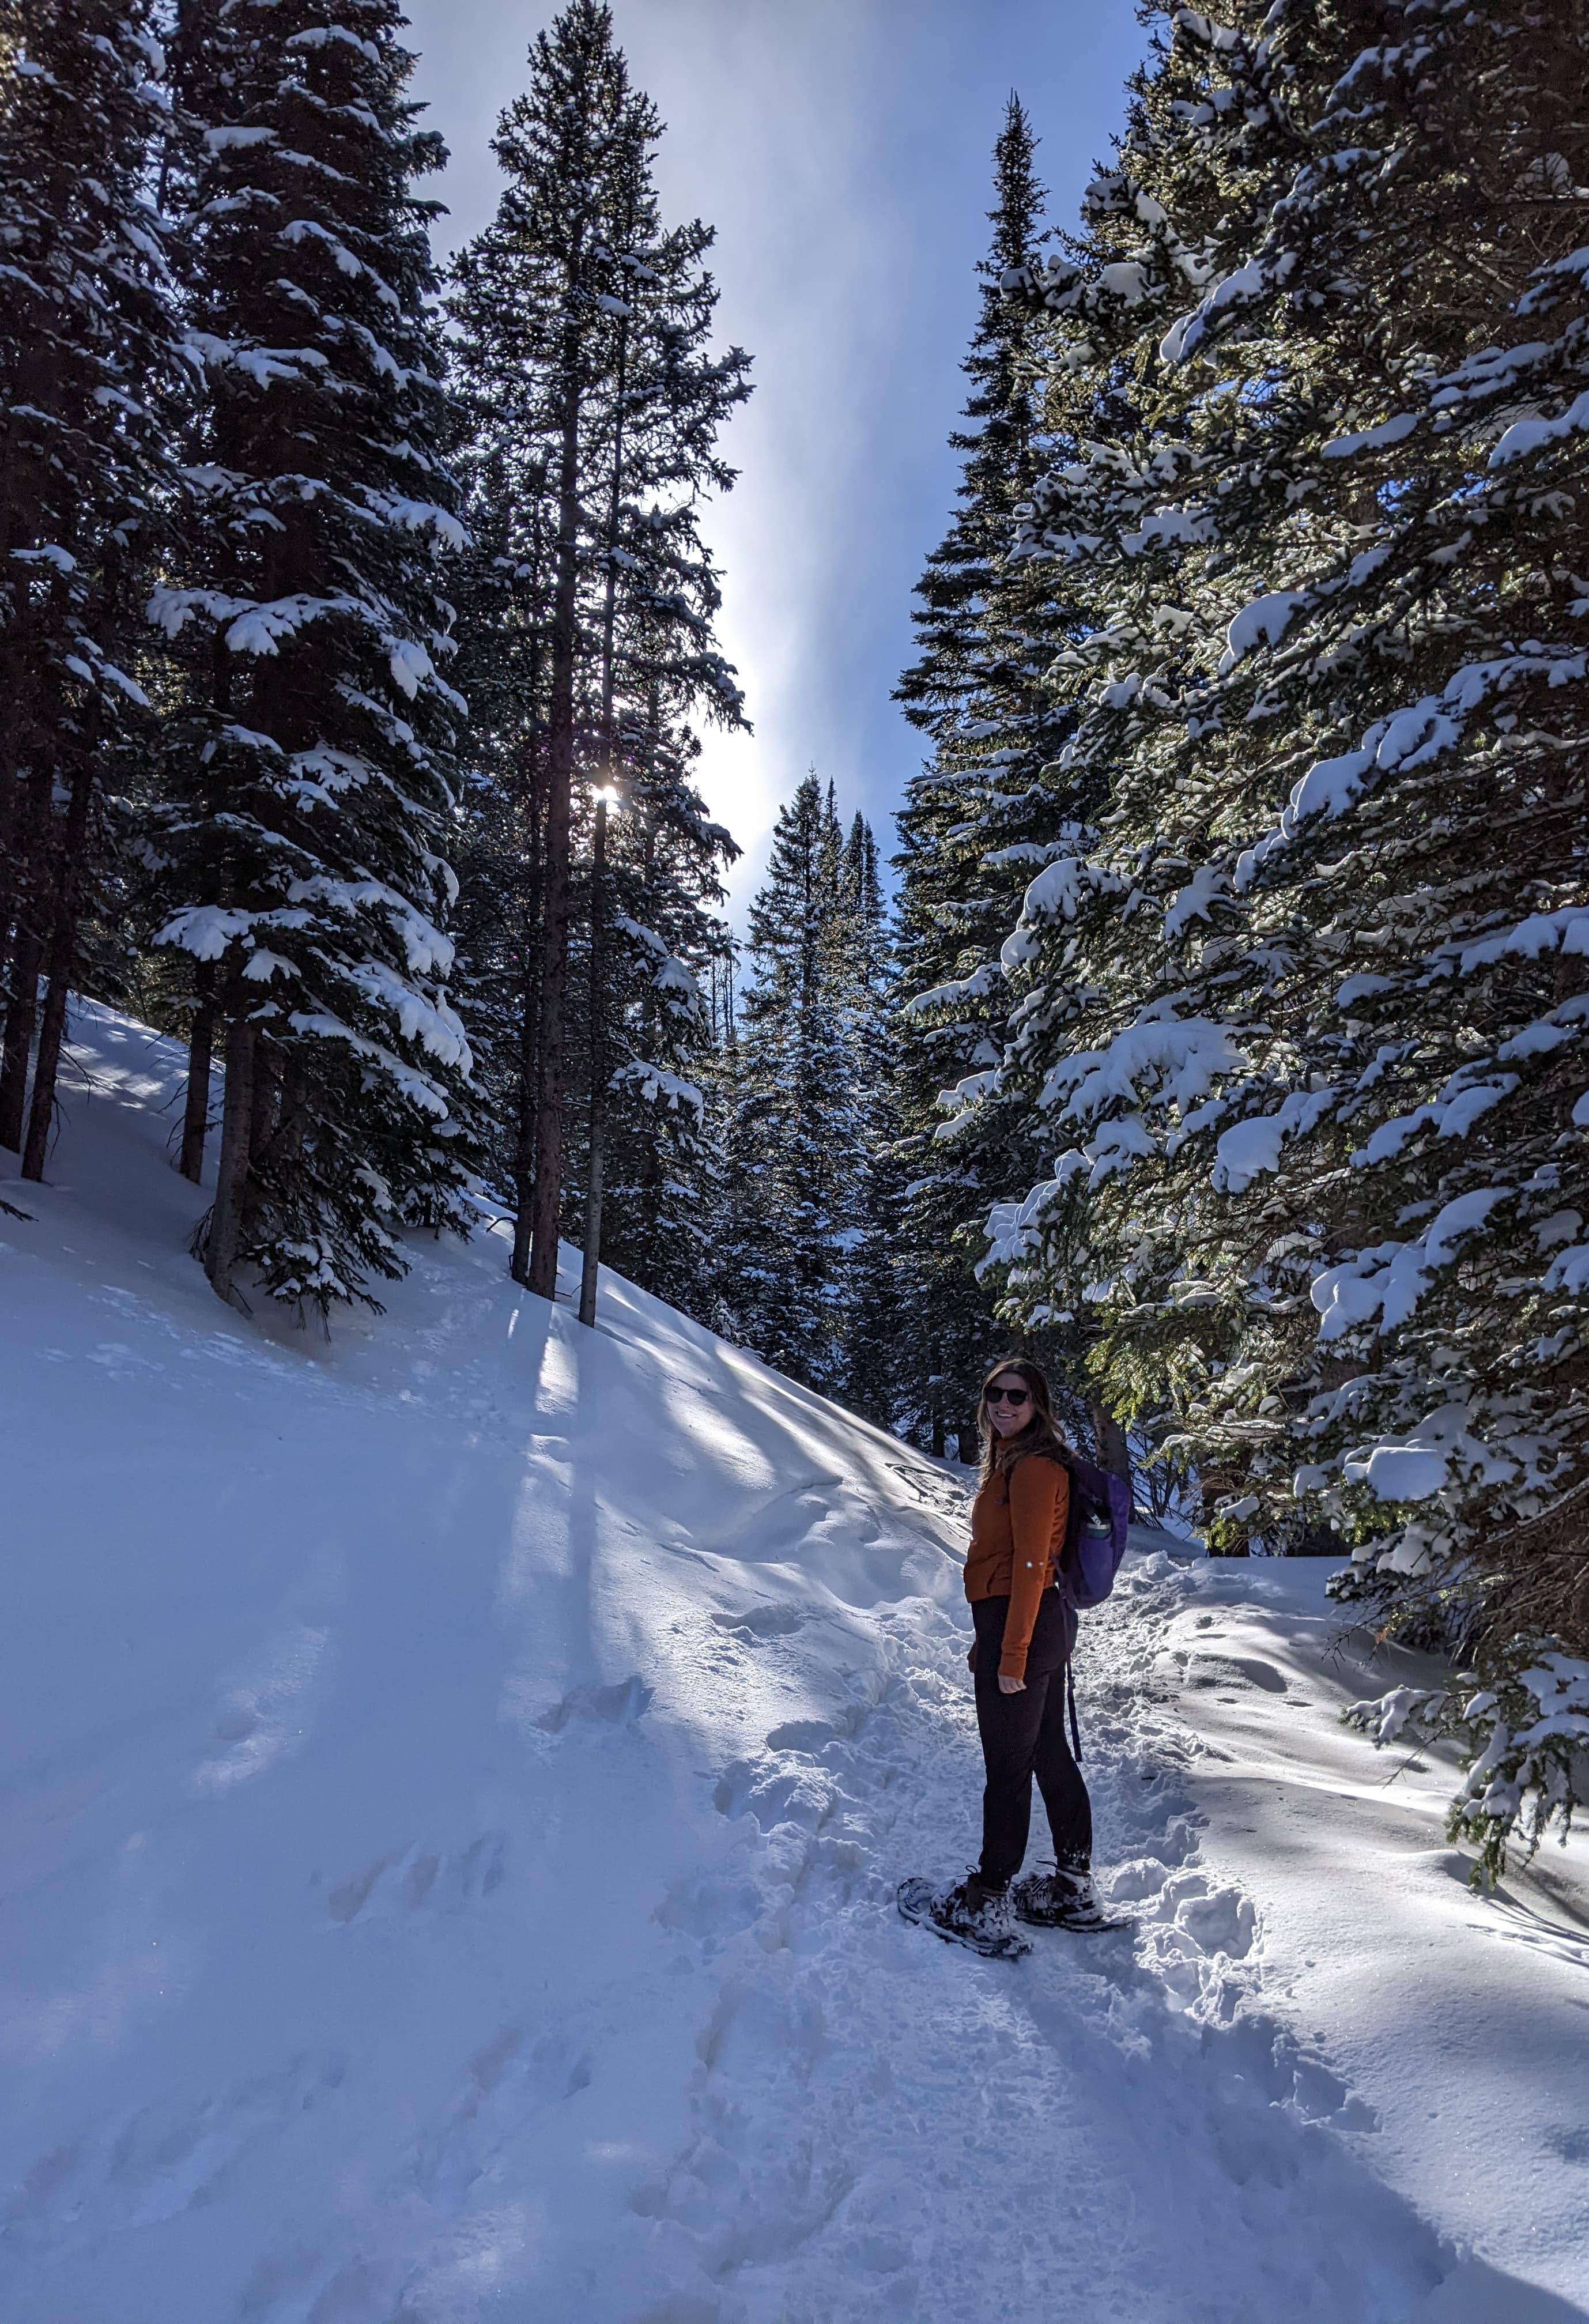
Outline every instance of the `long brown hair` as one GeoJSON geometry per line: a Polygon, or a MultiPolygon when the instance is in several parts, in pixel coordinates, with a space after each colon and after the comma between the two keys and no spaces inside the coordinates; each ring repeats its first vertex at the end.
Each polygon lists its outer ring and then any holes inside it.
{"type": "Polygon", "coordinates": [[[1029,1359],[1016,1355],[995,1363],[984,1377],[977,1405],[976,1424],[983,1448],[980,1480],[984,1484],[996,1473],[1006,1474],[1019,1459],[1032,1452],[1064,1461],[1068,1451],[1055,1421],[1048,1382],[1040,1368],[1029,1359]],[[1026,1426],[1011,1437],[1000,1439],[993,1429],[988,1407],[988,1393],[993,1383],[1007,1374],[1017,1376],[1029,1389],[1032,1407],[1026,1426]]]}

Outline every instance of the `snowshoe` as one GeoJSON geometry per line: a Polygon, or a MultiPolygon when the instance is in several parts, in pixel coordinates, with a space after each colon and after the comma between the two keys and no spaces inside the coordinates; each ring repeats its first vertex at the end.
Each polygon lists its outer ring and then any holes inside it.
{"type": "Polygon", "coordinates": [[[1011,1895],[1015,1916],[1029,1925],[1066,1929],[1080,1932],[1100,1932],[1131,1927],[1130,1920],[1109,1914],[1099,1899],[1090,1872],[1057,1869],[1050,1875],[1031,1875],[1017,1883],[1011,1895]]]}
{"type": "Polygon", "coordinates": [[[921,1877],[903,1881],[897,1893],[898,1910],[905,1920],[930,1930],[947,1941],[957,1943],[986,1958],[1016,1960],[1030,1950],[1030,1942],[1011,1926],[1008,1897],[1003,1892],[985,1890],[974,1876],[954,1887],[937,1886],[921,1877]]]}

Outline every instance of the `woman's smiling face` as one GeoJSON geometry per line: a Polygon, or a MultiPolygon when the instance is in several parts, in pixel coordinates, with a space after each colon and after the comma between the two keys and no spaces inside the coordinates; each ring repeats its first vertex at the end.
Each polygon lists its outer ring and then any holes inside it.
{"type": "Polygon", "coordinates": [[[1026,1426],[1030,1416],[1030,1392],[1026,1382],[1014,1373],[1000,1373],[986,1389],[986,1401],[991,1425],[998,1437],[1006,1438],[1018,1433],[1026,1426]]]}

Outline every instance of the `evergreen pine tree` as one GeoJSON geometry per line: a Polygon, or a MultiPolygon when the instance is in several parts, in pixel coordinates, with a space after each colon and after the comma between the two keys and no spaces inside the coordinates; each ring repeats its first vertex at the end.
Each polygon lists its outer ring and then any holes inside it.
{"type": "Polygon", "coordinates": [[[734,479],[712,447],[720,419],[744,393],[745,360],[737,350],[716,361],[703,349],[717,293],[700,263],[712,237],[698,223],[664,238],[657,234],[648,180],[631,213],[652,232],[634,254],[619,408],[624,425],[613,429],[601,618],[601,751],[596,768],[620,785],[631,812],[619,819],[612,869],[615,914],[599,912],[594,887],[586,921],[591,968],[585,1029],[587,1085],[584,1308],[590,1309],[605,1218],[614,1264],[627,1264],[642,1286],[702,1313],[709,1304],[710,1159],[698,1073],[711,1045],[701,976],[725,939],[715,909],[724,898],[719,869],[738,853],[727,831],[709,820],[690,773],[700,747],[690,722],[703,715],[728,727],[745,724],[737,681],[715,644],[718,580],[699,532],[699,497],[707,484],[725,490],[734,479]],[[617,1170],[612,1205],[601,1204],[602,1175],[617,1170]]]}
{"type": "Polygon", "coordinates": [[[82,920],[118,846],[115,778],[144,735],[145,696],[137,678],[140,590],[161,530],[166,438],[180,367],[170,306],[166,236],[149,198],[150,171],[169,122],[161,51],[144,0],[85,0],[69,8],[12,0],[0,19],[0,244],[5,293],[0,321],[0,944],[5,1028],[0,1047],[0,1144],[22,1149],[23,1176],[43,1175],[69,989],[82,969],[82,920]],[[28,1104],[28,1067],[36,1033],[37,1057],[28,1104]]]}
{"type": "Polygon", "coordinates": [[[205,367],[205,409],[187,480],[200,506],[184,559],[150,608],[178,651],[184,694],[165,752],[171,907],[157,939],[212,964],[226,1071],[217,1191],[203,1244],[210,1280],[224,1298],[247,1268],[278,1298],[323,1311],[403,1270],[397,1236],[403,1224],[465,1224],[468,1048],[448,992],[456,733],[462,703],[440,672],[451,650],[444,557],[462,544],[446,456],[454,424],[439,380],[426,205],[411,182],[442,159],[439,140],[416,128],[395,0],[235,0],[195,16],[183,49],[184,100],[202,125],[192,190],[190,344],[205,367]]]}
{"type": "Polygon", "coordinates": [[[607,1264],[682,1310],[710,1321],[716,1291],[716,1237],[721,1197],[721,1120],[712,1109],[714,1036],[707,994],[715,966],[729,940],[717,913],[724,896],[717,866],[736,852],[726,832],[709,823],[692,777],[698,744],[686,725],[664,720],[659,687],[652,716],[631,738],[624,761],[624,801],[615,821],[610,874],[612,958],[605,983],[608,1184],[604,1256],[607,1264]]]}
{"type": "MultiPolygon", "coordinates": [[[[1000,954],[1013,1005],[999,1074],[961,1084],[956,1145],[1008,1149],[1013,1116],[1060,1148],[1073,1121],[1095,1132],[992,1219],[1011,1319],[1067,1333],[1104,1403],[1196,1467],[1211,1510],[1224,1490],[1224,1467],[1206,1433],[1184,1429],[1188,1388],[1201,1391],[1219,1333],[1246,1329],[1185,1261],[1196,1237],[1174,1200],[1144,1211],[1141,1185],[1154,1157],[1144,1143],[1141,1091],[1190,1101],[1222,1061],[1218,1033],[1193,1011],[1190,1031],[1142,1029],[1121,1065],[1098,1047],[1097,1027],[1129,1028],[1178,1013],[1151,982],[1164,936],[1196,919],[1188,834],[1207,813],[1208,789],[1195,764],[1181,783],[1142,744],[1181,700],[1198,613],[1190,573],[1224,570],[1224,550],[1207,547],[1230,490],[1228,443],[1206,456],[1196,430],[1214,435],[1233,412],[1262,427],[1273,396],[1260,359],[1224,397],[1160,346],[1188,299],[1239,272],[1298,166],[1297,67],[1282,41],[1252,57],[1242,33],[1180,11],[1174,42],[1133,78],[1127,129],[1113,166],[1087,189],[1079,235],[1012,285],[1050,319],[1054,387],[1075,416],[1060,438],[1066,456],[1038,482],[1021,533],[1021,559],[1072,606],[1081,597],[1092,611],[1047,670],[1046,687],[1072,727],[1055,770],[1084,807],[1029,887],[1000,954]],[[1149,912],[1146,874],[1162,859],[1176,918],[1149,912]],[[1228,74],[1235,56],[1257,65],[1263,87],[1233,102],[1228,74]],[[1160,1262],[1177,1287],[1155,1308],[1144,1287],[1160,1262]]],[[[1333,57],[1316,24],[1312,67],[1327,88],[1333,57]]],[[[1182,739],[1208,752],[1195,706],[1182,739]]],[[[1246,737],[1265,749],[1272,737],[1261,724],[1246,737]]]]}
{"type": "Polygon", "coordinates": [[[932,756],[910,785],[899,820],[898,982],[892,1015],[898,1128],[892,1156],[909,1294],[902,1301],[900,1420],[938,1452],[955,1430],[965,1451],[982,1371],[1008,1334],[975,1269],[989,1204],[1030,1179],[1034,1161],[1022,1116],[1008,1115],[997,1134],[962,1140],[945,1121],[942,1101],[947,1089],[987,1089],[1002,1058],[1007,1006],[1000,950],[1023,888],[1076,813],[1067,783],[1054,781],[1054,758],[1069,724],[1043,676],[1076,620],[1019,556],[1019,517],[1053,452],[1054,416],[1047,318],[1039,306],[1010,297],[1010,285],[1030,279],[1045,235],[1030,119],[1013,96],[994,152],[996,194],[978,327],[966,359],[966,425],[949,439],[964,458],[957,512],[918,587],[920,655],[897,689],[909,718],[931,740],[932,756]]]}
{"type": "MultiPolygon", "coordinates": [[[[706,351],[717,293],[703,262],[712,236],[700,224],[665,232],[659,217],[651,158],[661,124],[613,44],[610,10],[595,0],[572,0],[531,48],[530,88],[504,112],[494,149],[510,180],[493,226],[459,256],[453,300],[459,373],[474,434],[473,464],[498,538],[485,601],[516,577],[535,603],[518,618],[498,702],[528,744],[507,782],[520,800],[482,794],[481,809],[534,859],[531,880],[503,868],[495,884],[517,896],[516,987],[494,1004],[503,1051],[487,1070],[534,1135],[514,1134],[512,1173],[518,1221],[513,1271],[550,1297],[568,1182],[578,1181],[579,1142],[604,1120],[608,1094],[599,1088],[576,1125],[577,1065],[595,1055],[588,995],[571,973],[580,899],[574,843],[592,807],[576,776],[595,790],[628,771],[629,738],[650,735],[652,694],[661,715],[651,770],[681,748],[690,712],[739,721],[738,690],[711,641],[716,581],[698,540],[697,495],[733,481],[713,442],[729,410],[747,393],[745,356],[706,351]]],[[[695,806],[679,821],[671,792],[674,839],[689,826],[701,892],[711,886],[723,842],[695,806]]],[[[500,736],[487,749],[500,771],[504,755],[500,736]]],[[[627,943],[621,913],[607,932],[627,943]]],[[[653,1086],[629,1075],[619,1090],[653,1086]]]]}
{"type": "Polygon", "coordinates": [[[483,1128],[490,1181],[512,1201],[516,1223],[511,1270],[522,1281],[527,1274],[534,1161],[544,888],[544,841],[550,625],[554,526],[544,460],[514,464],[510,447],[465,439],[458,459],[468,540],[459,573],[457,682],[469,706],[458,855],[457,937],[462,965],[460,997],[482,1094],[483,1128]]]}
{"type": "Polygon", "coordinates": [[[857,1140],[845,1271],[843,1402],[882,1425],[892,1425],[910,1404],[913,1382],[903,1363],[912,1273],[901,1248],[902,1178],[899,1148],[900,1090],[893,1053],[892,990],[896,973],[875,839],[864,816],[856,813],[845,842],[839,877],[845,938],[845,1039],[857,1140]]]}
{"type": "Polygon", "coordinates": [[[845,1272],[864,1124],[851,1072],[847,1001],[853,922],[843,888],[844,842],[831,788],[825,793],[812,771],[778,817],[764,881],[753,904],[745,947],[750,975],[742,995],[729,1144],[734,1240],[725,1295],[740,1337],[781,1370],[826,1391],[837,1391],[845,1372],[845,1272]]]}
{"type": "Polygon", "coordinates": [[[1137,246],[1046,290],[1145,380],[1146,423],[1128,458],[1092,456],[1041,488],[1034,530],[1052,556],[1104,572],[1118,611],[1075,657],[1086,694],[1071,764],[1110,768],[1114,805],[1105,842],[1067,868],[1067,914],[1030,897],[1019,934],[1027,1012],[1002,1081],[1077,1141],[1052,1178],[996,1222],[1015,1302],[1089,1299],[1115,1392],[1171,1406],[1202,1478],[1215,1543],[1293,1540],[1310,1511],[1356,1536],[1361,1563],[1404,1614],[1438,1609],[1488,1683],[1463,1683],[1476,1768],[1458,1813],[1493,1868],[1524,1799],[1533,1823],[1571,1803],[1573,1774],[1551,1723],[1581,1678],[1558,1646],[1584,1645],[1568,1514],[1583,1454],[1577,1402],[1575,974],[1570,931],[1583,872],[1570,800],[1584,724],[1573,505],[1563,494],[1584,354],[1573,186],[1584,182],[1582,24],[1502,1],[1460,12],[1281,5],[1218,30],[1189,14],[1140,97],[1117,184],[1137,246]]]}

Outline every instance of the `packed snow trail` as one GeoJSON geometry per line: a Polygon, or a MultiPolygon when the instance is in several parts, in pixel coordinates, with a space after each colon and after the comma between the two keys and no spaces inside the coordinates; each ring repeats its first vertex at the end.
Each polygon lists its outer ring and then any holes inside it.
{"type": "MultiPolygon", "coordinates": [[[[1255,1573],[1152,1550],[1130,1559],[1115,1601],[1086,1626],[1080,1692],[1106,1892],[1139,1918],[1133,1934],[1037,1937],[1026,1961],[982,1963],[901,1923],[890,1900],[903,1872],[957,1873],[973,1855],[979,1775],[957,1563],[966,1513],[960,1481],[609,1276],[594,1333],[508,1282],[501,1234],[416,1247],[385,1316],[318,1335],[219,1311],[184,1247],[201,1199],[168,1166],[177,1053],[107,1010],[82,1010],[75,1058],[85,1077],[45,1188],[4,1183],[0,1383],[14,1588],[0,1700],[6,1824],[0,1901],[0,2315],[16,2324],[773,2324],[1025,2315],[1113,2324],[1569,2324],[1585,2253],[1582,2131],[1537,2107],[1528,2153],[1496,2157],[1490,2213],[1449,2212],[1450,2138],[1395,2116],[1394,2008],[1273,1971],[1274,1934],[1306,1889],[1306,1836],[1270,1820],[1316,1729],[1330,1802],[1381,1792],[1389,1767],[1334,1722],[1326,1671],[1268,1741],[1269,1786],[1249,1814],[1252,1738],[1199,1734],[1199,1703],[1251,1725],[1287,1695],[1253,1670],[1323,1618],[1255,1573]],[[1280,1624],[1281,1644],[1228,1655],[1207,1638],[1245,1620],[1280,1624]],[[1526,2242],[1529,2202],[1556,2221],[1547,2248],[1526,2242]]],[[[1506,1990],[1516,2018],[1582,2061],[1585,1967],[1563,1902],[1506,1990]]],[[[1428,2072],[1462,2070],[1465,2027],[1421,2016],[1417,1956],[1380,1959],[1428,2072]]],[[[1416,1939],[1482,2023],[1495,1950],[1416,1939]]],[[[1487,2070],[1449,2102],[1483,2143],[1487,2070]]],[[[1309,1941],[1349,1953],[1346,1916],[1309,1941]]]]}

